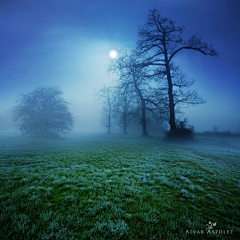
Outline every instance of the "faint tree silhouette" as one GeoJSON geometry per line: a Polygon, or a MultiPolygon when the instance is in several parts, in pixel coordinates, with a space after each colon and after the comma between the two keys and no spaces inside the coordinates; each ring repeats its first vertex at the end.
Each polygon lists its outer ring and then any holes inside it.
{"type": "Polygon", "coordinates": [[[219,129],[217,126],[213,126],[213,131],[214,133],[218,133],[219,129]]]}
{"type": "Polygon", "coordinates": [[[22,94],[18,100],[16,106],[11,109],[12,117],[17,126],[23,135],[27,136],[40,137],[59,137],[61,133],[62,135],[72,130],[73,123],[73,119],[72,115],[69,111],[67,105],[68,103],[60,96],[63,94],[58,87],[38,87],[38,88],[26,94],[22,94]]]}
{"type": "Polygon", "coordinates": [[[117,124],[118,125],[123,128],[123,134],[127,134],[127,128],[136,118],[136,109],[138,105],[137,104],[135,99],[136,99],[134,92],[128,87],[128,85],[123,86],[119,84],[115,87],[114,96],[114,102],[113,115],[115,120],[117,124]]]}
{"type": "Polygon", "coordinates": [[[109,64],[108,71],[111,72],[115,72],[119,75],[118,82],[118,88],[123,90],[123,91],[127,89],[127,93],[132,95],[132,99],[135,103],[135,108],[128,112],[128,116],[131,115],[135,117],[135,121],[137,118],[142,125],[142,136],[148,136],[147,127],[148,118],[147,117],[148,112],[152,112],[155,108],[154,103],[151,99],[152,91],[152,87],[147,76],[147,69],[144,71],[142,64],[143,59],[139,58],[139,57],[134,50],[129,54],[126,50],[122,50],[122,54],[121,52],[119,58],[113,61],[109,64]]]}
{"type": "Polygon", "coordinates": [[[107,87],[105,84],[100,90],[95,93],[95,97],[99,100],[102,100],[103,106],[102,105],[101,116],[101,122],[104,127],[107,127],[107,133],[109,134],[111,133],[111,129],[113,118],[113,88],[111,87],[107,87]]]}

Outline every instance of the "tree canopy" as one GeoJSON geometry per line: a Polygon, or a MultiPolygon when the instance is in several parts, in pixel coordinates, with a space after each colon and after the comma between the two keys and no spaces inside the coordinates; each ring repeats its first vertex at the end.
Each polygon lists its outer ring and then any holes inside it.
{"type": "Polygon", "coordinates": [[[11,108],[12,118],[16,125],[24,136],[43,137],[57,137],[68,132],[72,130],[73,122],[73,117],[68,108],[68,103],[63,99],[61,95],[63,94],[58,87],[39,87],[34,90],[28,93],[21,95],[17,101],[17,105],[11,108]]]}

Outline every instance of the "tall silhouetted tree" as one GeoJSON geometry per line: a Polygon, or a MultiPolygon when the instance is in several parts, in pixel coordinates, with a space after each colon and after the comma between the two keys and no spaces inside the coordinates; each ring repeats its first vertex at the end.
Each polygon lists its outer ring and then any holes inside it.
{"type": "Polygon", "coordinates": [[[72,130],[73,123],[73,119],[72,115],[69,111],[67,105],[68,103],[60,96],[63,94],[59,88],[55,87],[40,87],[26,94],[22,94],[17,102],[17,105],[11,109],[12,117],[17,126],[20,130],[23,135],[37,137],[57,137],[61,134],[67,133],[72,130]]]}
{"type": "MultiPolygon", "coordinates": [[[[137,43],[138,54],[146,54],[149,56],[145,58],[143,62],[142,61],[143,66],[147,66],[156,67],[154,71],[152,68],[152,76],[162,75],[166,76],[167,82],[168,105],[169,111],[169,122],[171,130],[176,130],[175,113],[175,108],[176,102],[174,102],[174,91],[173,88],[174,86],[172,73],[174,72],[172,68],[173,60],[178,53],[183,50],[193,50],[201,53],[205,55],[213,56],[218,56],[218,53],[213,49],[212,45],[208,45],[207,43],[203,42],[201,38],[196,35],[194,35],[187,40],[183,39],[182,35],[184,31],[184,27],[176,25],[175,21],[168,18],[163,18],[160,13],[160,12],[155,9],[149,11],[148,19],[146,24],[140,27],[138,33],[139,39],[137,43]]],[[[184,95],[180,96],[180,92],[175,94],[179,100],[183,102],[184,98],[184,95]]],[[[163,78],[159,77],[159,81],[163,78]]]]}

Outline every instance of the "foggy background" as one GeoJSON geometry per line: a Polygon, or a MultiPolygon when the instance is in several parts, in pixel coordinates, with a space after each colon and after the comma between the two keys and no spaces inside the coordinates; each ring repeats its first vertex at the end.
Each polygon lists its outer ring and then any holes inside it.
{"type": "Polygon", "coordinates": [[[110,85],[116,76],[107,74],[106,67],[110,60],[109,53],[112,49],[118,51],[122,48],[134,48],[137,40],[138,25],[146,24],[148,9],[156,8],[161,11],[163,16],[171,18],[176,21],[177,25],[184,25],[186,29],[185,33],[186,38],[196,33],[203,37],[203,41],[212,45],[220,54],[219,58],[206,57],[193,51],[182,51],[175,59],[190,78],[197,79],[194,87],[208,102],[198,106],[185,109],[189,122],[199,132],[206,130],[213,130],[213,126],[217,126],[220,131],[238,131],[240,127],[240,70],[240,45],[240,4],[238,0],[203,0],[199,1],[185,0],[100,0],[68,0],[18,0],[0,0],[0,132],[15,131],[9,111],[11,107],[15,105],[18,97],[21,93],[26,93],[40,86],[59,86],[64,93],[63,97],[69,102],[69,109],[73,113],[75,125],[73,131],[88,132],[106,132],[106,128],[101,126],[100,121],[101,102],[95,100],[94,89],[98,90],[103,84],[110,85]]]}

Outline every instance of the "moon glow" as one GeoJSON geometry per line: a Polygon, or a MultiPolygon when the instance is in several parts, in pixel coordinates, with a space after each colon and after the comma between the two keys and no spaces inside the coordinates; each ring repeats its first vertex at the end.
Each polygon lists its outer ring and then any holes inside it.
{"type": "Polygon", "coordinates": [[[116,58],[117,56],[117,52],[115,50],[111,50],[113,51],[110,51],[109,56],[112,58],[116,58]]]}

